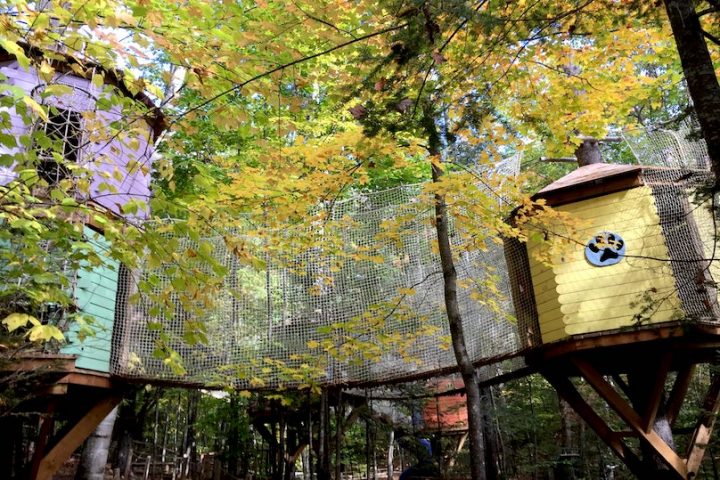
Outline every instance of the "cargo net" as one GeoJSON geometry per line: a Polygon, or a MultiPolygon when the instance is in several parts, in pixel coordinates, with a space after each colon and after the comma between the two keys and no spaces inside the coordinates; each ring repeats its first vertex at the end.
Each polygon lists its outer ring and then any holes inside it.
{"type": "MultiPolygon", "coordinates": [[[[206,275],[213,269],[225,274],[210,304],[195,305],[187,286],[174,284],[173,266],[143,266],[138,273],[123,272],[120,282],[120,312],[114,335],[112,373],[125,377],[202,385],[231,385],[242,390],[314,385],[367,385],[420,378],[456,370],[444,302],[443,277],[438,258],[432,194],[426,193],[423,184],[352,196],[323,206],[313,222],[270,229],[249,217],[240,219],[234,229],[203,238],[184,236],[172,225],[165,225],[166,245],[178,255],[210,260],[199,269],[206,275]],[[138,294],[135,285],[152,286],[150,293],[138,294]]],[[[458,276],[458,299],[468,353],[479,368],[513,358],[521,348],[511,307],[503,247],[492,238],[470,247],[473,236],[460,226],[468,221],[451,218],[449,227],[458,276]]],[[[480,369],[485,378],[523,366],[520,358],[498,367],[480,369]]],[[[493,172],[517,173],[517,157],[498,165],[493,172]]],[[[480,200],[501,208],[502,200],[494,190],[480,200]]]]}
{"type": "Polygon", "coordinates": [[[671,129],[655,128],[625,130],[621,135],[628,146],[640,165],[658,166],[682,169],[689,169],[708,170],[710,166],[706,143],[701,137],[699,124],[694,117],[687,117],[678,124],[676,128],[671,129]]]}
{"type": "Polygon", "coordinates": [[[717,218],[718,198],[713,203],[710,192],[713,176],[708,170],[648,168],[642,171],[642,182],[651,188],[662,228],[667,248],[667,255],[675,280],[675,292],[681,303],[683,320],[691,322],[700,323],[716,323],[720,317],[717,283],[720,278],[720,249],[717,240],[717,218]]]}

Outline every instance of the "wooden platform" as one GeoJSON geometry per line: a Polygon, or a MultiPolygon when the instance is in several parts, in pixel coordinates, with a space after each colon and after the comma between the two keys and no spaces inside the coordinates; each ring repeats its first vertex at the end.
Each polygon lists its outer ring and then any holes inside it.
{"type": "Polygon", "coordinates": [[[679,452],[674,449],[671,430],[683,405],[697,365],[707,363],[717,363],[720,350],[720,326],[711,324],[676,323],[662,327],[591,335],[546,345],[532,351],[526,358],[530,366],[536,368],[638,478],[651,480],[660,478],[689,480],[696,476],[712,433],[716,415],[720,410],[720,376],[714,376],[699,408],[700,413],[689,439],[687,452],[679,452]],[[575,377],[590,386],[605,404],[601,406],[583,396],[575,377]],[[607,417],[610,410],[625,424],[622,430],[613,429],[607,417]],[[627,441],[632,438],[639,442],[640,450],[627,441]],[[667,396],[664,389],[671,378],[672,386],[667,396]],[[656,459],[661,460],[665,467],[658,470],[656,459]],[[662,417],[662,425],[657,421],[662,417]]]}
{"type": "Polygon", "coordinates": [[[12,375],[16,377],[15,384],[28,399],[20,405],[21,411],[42,412],[40,430],[37,440],[30,473],[30,480],[49,480],[60,467],[95,429],[100,422],[120,403],[125,386],[123,382],[113,378],[109,374],[77,368],[75,364],[76,357],[71,355],[43,354],[31,354],[5,360],[1,362],[0,375],[12,375]],[[62,419],[66,424],[54,434],[54,424],[62,419]]]}

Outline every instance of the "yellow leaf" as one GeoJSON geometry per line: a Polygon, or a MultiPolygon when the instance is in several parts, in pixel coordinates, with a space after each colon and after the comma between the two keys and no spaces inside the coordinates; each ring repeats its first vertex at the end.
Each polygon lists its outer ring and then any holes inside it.
{"type": "Polygon", "coordinates": [[[21,327],[25,326],[33,320],[37,321],[37,319],[30,315],[19,313],[12,313],[5,317],[2,322],[8,329],[11,332],[21,327]]]}
{"type": "Polygon", "coordinates": [[[53,79],[55,73],[55,69],[47,62],[43,61],[40,67],[39,71],[39,75],[44,82],[50,83],[53,79]]]}
{"type": "Polygon", "coordinates": [[[45,109],[39,104],[34,100],[30,97],[26,96],[23,99],[24,103],[39,116],[43,119],[43,121],[47,122],[49,118],[47,113],[45,109]]]}
{"type": "Polygon", "coordinates": [[[34,326],[29,330],[28,334],[31,341],[48,341],[52,339],[55,339],[59,341],[63,341],[65,337],[61,331],[56,327],[52,325],[45,325],[39,324],[34,326]]]}

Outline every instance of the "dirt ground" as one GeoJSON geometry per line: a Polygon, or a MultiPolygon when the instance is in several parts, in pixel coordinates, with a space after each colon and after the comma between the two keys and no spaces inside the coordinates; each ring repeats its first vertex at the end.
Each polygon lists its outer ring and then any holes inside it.
{"type": "MultiPolygon", "coordinates": [[[[54,476],[52,480],[74,480],[76,470],[79,459],[77,457],[73,457],[68,460],[54,476]]],[[[110,467],[106,468],[104,480],[113,480],[113,473],[110,467]]]]}

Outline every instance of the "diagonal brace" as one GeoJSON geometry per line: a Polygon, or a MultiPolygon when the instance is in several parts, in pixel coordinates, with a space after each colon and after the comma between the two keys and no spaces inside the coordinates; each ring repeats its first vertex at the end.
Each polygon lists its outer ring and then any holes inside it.
{"type": "Polygon", "coordinates": [[[646,432],[642,418],[630,405],[604,378],[589,362],[580,358],[573,358],[572,361],[578,370],[585,379],[618,415],[639,437],[647,443],[670,469],[681,479],[687,478],[688,469],[684,460],[652,429],[646,432]]]}

